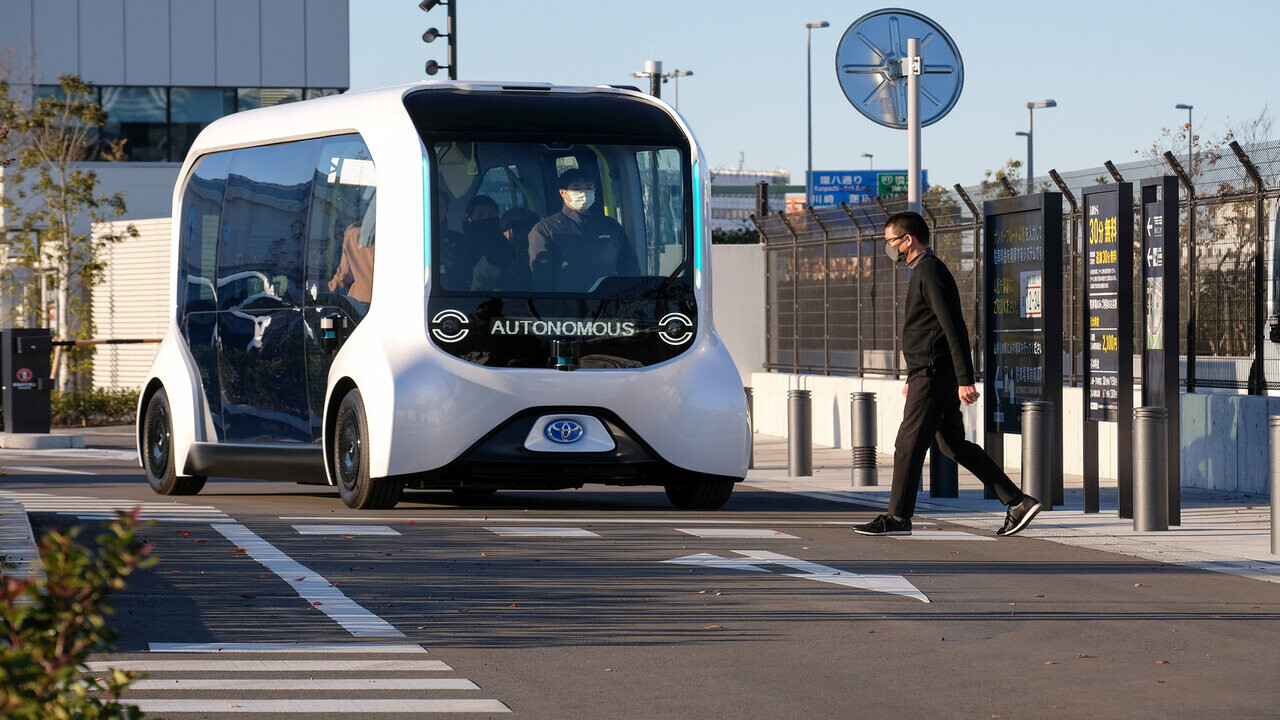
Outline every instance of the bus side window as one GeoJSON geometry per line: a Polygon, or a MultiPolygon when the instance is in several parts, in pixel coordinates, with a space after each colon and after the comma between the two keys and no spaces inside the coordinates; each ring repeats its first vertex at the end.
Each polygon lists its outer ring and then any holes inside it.
{"type": "Polygon", "coordinates": [[[238,310],[246,307],[302,307],[302,259],[307,211],[311,194],[311,168],[314,164],[315,140],[234,150],[221,220],[225,231],[218,252],[217,301],[220,310],[238,310]]]}
{"type": "Polygon", "coordinates": [[[309,306],[339,304],[358,322],[367,312],[372,293],[376,232],[376,172],[369,151],[357,134],[322,140],[315,164],[311,213],[307,242],[306,301],[309,306]]]}
{"type": "Polygon", "coordinates": [[[179,284],[180,321],[189,312],[215,311],[216,257],[219,225],[230,157],[230,153],[218,153],[202,158],[193,171],[184,191],[180,217],[179,284]]]}

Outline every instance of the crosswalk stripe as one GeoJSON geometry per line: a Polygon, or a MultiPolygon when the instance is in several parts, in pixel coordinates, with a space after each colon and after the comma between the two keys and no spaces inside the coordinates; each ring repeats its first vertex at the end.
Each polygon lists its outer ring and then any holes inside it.
{"type": "Polygon", "coordinates": [[[325,679],[303,678],[183,678],[179,679],[146,679],[133,681],[130,686],[130,692],[168,690],[176,691],[191,690],[291,690],[304,691],[376,690],[479,690],[479,686],[467,679],[441,678],[343,678],[325,679]]]}
{"type": "Polygon", "coordinates": [[[242,525],[234,523],[216,523],[211,526],[238,547],[242,547],[249,556],[283,579],[305,600],[327,615],[353,635],[359,637],[405,637],[402,633],[389,623],[355,602],[317,573],[296,561],[242,525]]]}
{"type": "Polygon", "coordinates": [[[288,642],[272,643],[149,643],[150,652],[181,653],[304,653],[308,652],[332,654],[427,654],[427,650],[420,645],[399,643],[292,643],[288,642]]]}
{"type": "Polygon", "coordinates": [[[796,539],[797,536],[764,528],[759,529],[749,528],[674,528],[679,532],[696,537],[709,538],[756,539],[796,539]]]}
{"type": "Polygon", "coordinates": [[[296,532],[305,535],[376,535],[397,536],[402,534],[388,526],[337,525],[304,524],[302,525],[292,525],[296,532]]]}
{"type": "MultiPolygon", "coordinates": [[[[234,519],[224,515],[177,515],[157,514],[142,512],[138,514],[140,520],[151,520],[169,522],[200,522],[217,523],[234,522],[234,519]]],[[[81,520],[114,520],[117,516],[113,514],[99,513],[87,514],[72,512],[61,512],[60,515],[69,515],[81,520]]]]}
{"type": "Polygon", "coordinates": [[[237,672],[340,671],[346,672],[363,671],[422,671],[439,672],[453,670],[445,662],[434,660],[289,660],[213,659],[189,660],[170,659],[156,660],[121,659],[89,662],[86,666],[93,672],[116,670],[147,672],[170,672],[187,671],[216,672],[233,671],[237,672]]]}
{"type": "Polygon", "coordinates": [[[595,533],[581,528],[563,527],[485,527],[484,529],[503,537],[535,537],[558,538],[583,537],[600,537],[595,533]]]}
{"type": "Polygon", "coordinates": [[[59,474],[78,475],[93,476],[98,474],[93,472],[83,471],[52,467],[38,466],[21,466],[6,465],[0,466],[0,470],[15,472],[23,472],[49,474],[59,474]]]}
{"type": "Polygon", "coordinates": [[[506,705],[496,700],[428,699],[332,699],[312,700],[290,699],[158,699],[129,697],[128,702],[146,713],[285,713],[292,715],[307,713],[357,713],[365,715],[424,713],[507,713],[512,711],[506,705]]]}

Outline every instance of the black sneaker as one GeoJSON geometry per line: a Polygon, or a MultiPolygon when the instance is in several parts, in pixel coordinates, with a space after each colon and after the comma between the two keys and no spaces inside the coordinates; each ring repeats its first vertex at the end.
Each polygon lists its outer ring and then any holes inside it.
{"type": "Polygon", "coordinates": [[[1017,503],[1009,506],[1003,527],[995,532],[999,536],[1009,536],[1017,533],[1024,529],[1041,509],[1041,503],[1033,497],[1024,494],[1023,499],[1017,503]]]}
{"type": "Polygon", "coordinates": [[[912,534],[912,525],[909,519],[897,519],[887,514],[882,514],[866,524],[854,526],[851,531],[859,534],[876,536],[881,535],[907,536],[912,534]]]}

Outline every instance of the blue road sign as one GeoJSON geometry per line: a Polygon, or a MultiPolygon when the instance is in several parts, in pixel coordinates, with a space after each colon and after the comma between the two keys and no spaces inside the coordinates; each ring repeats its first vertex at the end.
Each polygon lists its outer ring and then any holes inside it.
{"type": "MultiPolygon", "coordinates": [[[[862,171],[843,170],[839,171],[814,171],[809,181],[814,207],[833,206],[843,202],[853,205],[872,201],[875,197],[888,198],[899,195],[905,196],[907,192],[907,170],[868,170],[862,171]]],[[[927,170],[921,170],[922,188],[927,191],[927,170]]]]}

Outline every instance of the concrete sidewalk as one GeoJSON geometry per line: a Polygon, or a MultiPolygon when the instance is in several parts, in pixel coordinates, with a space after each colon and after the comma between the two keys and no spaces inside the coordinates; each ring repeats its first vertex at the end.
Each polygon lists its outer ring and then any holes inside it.
{"type": "MultiPolygon", "coordinates": [[[[1160,562],[1227,573],[1272,582],[1280,582],[1280,556],[1271,554],[1270,506],[1268,497],[1184,488],[1182,494],[1182,524],[1165,532],[1135,532],[1132,520],[1118,518],[1117,493],[1114,479],[1101,481],[1101,513],[1083,513],[1082,476],[1066,476],[1063,506],[1040,513],[1028,528],[1015,537],[999,541],[1015,542],[1021,537],[1035,538],[1127,555],[1160,562]]],[[[893,458],[885,454],[878,457],[879,486],[853,489],[851,481],[851,457],[849,449],[813,448],[814,475],[806,477],[788,476],[787,439],[756,433],[753,470],[749,470],[746,484],[762,489],[791,493],[869,507],[879,514],[887,506],[893,458]]],[[[1004,508],[998,501],[984,499],[981,484],[962,467],[959,474],[959,498],[931,498],[928,494],[928,471],[926,462],[924,487],[917,504],[917,519],[930,519],[976,529],[991,538],[1003,522],[1004,508]]],[[[918,521],[915,536],[925,536],[936,528],[921,528],[918,521]]],[[[1018,483],[1019,475],[1014,471],[1011,478],[1018,483]]]]}

